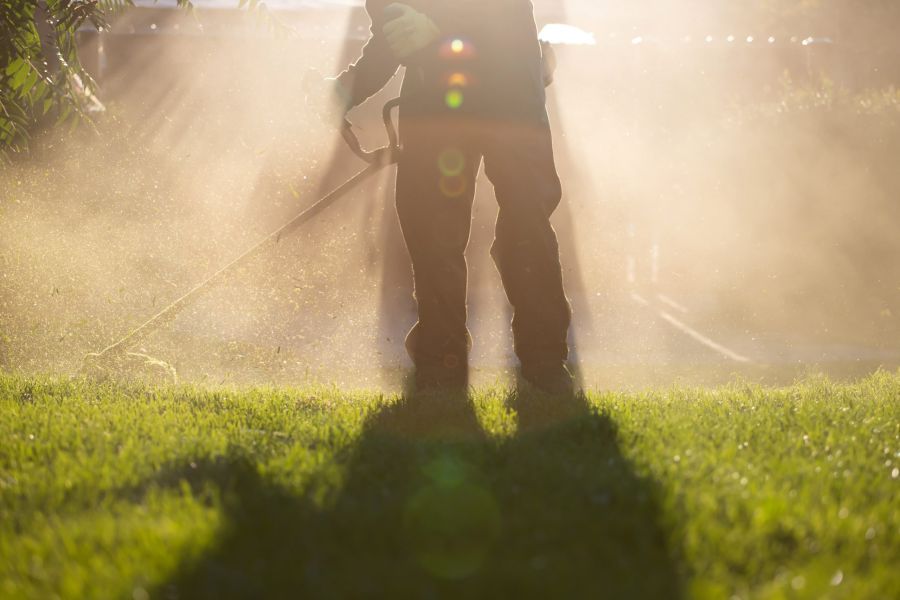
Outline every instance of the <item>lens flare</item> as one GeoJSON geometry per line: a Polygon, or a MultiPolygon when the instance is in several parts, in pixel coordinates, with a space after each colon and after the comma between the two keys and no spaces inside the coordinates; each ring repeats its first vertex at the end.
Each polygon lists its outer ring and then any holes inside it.
{"type": "Polygon", "coordinates": [[[464,59],[469,59],[475,57],[475,47],[471,42],[458,38],[453,38],[444,41],[441,45],[440,53],[442,58],[455,60],[464,59]]]}
{"type": "Polygon", "coordinates": [[[430,481],[415,492],[404,507],[402,526],[403,536],[418,563],[431,575],[446,580],[462,579],[477,573],[484,565],[500,534],[501,515],[498,503],[493,494],[473,480],[472,466],[453,454],[443,454],[425,465],[423,471],[430,481]]]}
{"type": "Polygon", "coordinates": [[[455,110],[461,107],[463,103],[464,99],[463,93],[459,89],[454,89],[449,91],[446,95],[445,100],[447,106],[452,109],[455,110]]]}
{"type": "Polygon", "coordinates": [[[454,72],[448,79],[448,86],[455,87],[465,87],[469,85],[469,80],[466,74],[459,72],[454,72]]]}
{"type": "Polygon", "coordinates": [[[465,167],[465,156],[458,148],[449,148],[443,151],[439,157],[439,167],[443,176],[448,177],[454,177],[462,174],[465,167]]]}
{"type": "Polygon", "coordinates": [[[440,189],[443,195],[448,198],[457,198],[463,195],[467,190],[467,183],[465,178],[460,175],[455,176],[445,176],[441,178],[440,185],[440,189]]]}

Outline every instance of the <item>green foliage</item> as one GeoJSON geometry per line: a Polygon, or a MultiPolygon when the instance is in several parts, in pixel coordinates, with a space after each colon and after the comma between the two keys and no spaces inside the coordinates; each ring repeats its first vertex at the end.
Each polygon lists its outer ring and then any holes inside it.
{"type": "Polygon", "coordinates": [[[32,131],[39,122],[52,117],[60,125],[83,113],[77,88],[91,90],[94,86],[93,81],[80,65],[74,38],[75,30],[88,22],[99,28],[104,27],[104,8],[99,2],[87,0],[49,0],[45,3],[34,0],[2,0],[3,19],[0,23],[0,112],[0,149],[5,155],[22,153],[26,150],[32,131]]]}
{"type": "Polygon", "coordinates": [[[737,384],[721,389],[674,389],[638,394],[592,393],[584,405],[492,389],[476,393],[471,400],[429,396],[416,401],[332,389],[210,389],[132,386],[0,376],[0,593],[4,598],[207,597],[389,597],[884,598],[900,596],[900,514],[895,508],[900,475],[900,374],[878,373],[854,384],[837,384],[817,377],[780,390],[737,384]]]}
{"type": "MultiPolygon", "coordinates": [[[[0,0],[0,146],[0,158],[23,154],[35,129],[43,123],[62,124],[75,124],[86,119],[85,100],[96,92],[96,84],[79,62],[76,33],[79,28],[89,25],[101,30],[108,27],[107,18],[115,12],[133,4],[132,0],[0,0]]],[[[191,0],[178,0],[178,5],[189,8],[191,0]]]]}
{"type": "MultiPolygon", "coordinates": [[[[101,31],[109,29],[109,19],[118,12],[134,6],[133,0],[0,0],[0,131],[0,159],[26,154],[33,133],[43,125],[74,125],[92,122],[85,109],[89,100],[97,96],[97,85],[81,64],[75,35],[81,27],[91,27],[101,31]]],[[[256,13],[259,22],[277,35],[287,34],[290,29],[269,12],[265,3],[259,0],[240,0],[239,5],[256,13]]],[[[191,0],[176,0],[178,6],[187,11],[193,11],[191,0]]]]}

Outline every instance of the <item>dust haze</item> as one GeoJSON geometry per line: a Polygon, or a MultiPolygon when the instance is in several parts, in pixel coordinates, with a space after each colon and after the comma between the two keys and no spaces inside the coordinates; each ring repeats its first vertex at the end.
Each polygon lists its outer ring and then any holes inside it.
{"type": "MultiPolygon", "coordinates": [[[[747,25],[714,2],[537,2],[538,24],[563,23],[583,30],[557,39],[559,67],[548,101],[565,197],[555,219],[574,316],[573,357],[586,384],[603,388],[640,387],[682,381],[705,383],[740,377],[778,383],[815,369],[841,377],[900,365],[900,91],[900,52],[882,44],[876,59],[841,40],[871,26],[872,14],[828,13],[817,21],[789,18],[747,25]]],[[[85,353],[103,349],[365,166],[305,103],[304,75],[311,68],[334,75],[356,56],[367,35],[368,20],[354,3],[284,3],[271,12],[290,32],[265,17],[199,4],[195,18],[161,4],[120,15],[111,32],[83,36],[83,54],[100,82],[106,112],[73,134],[45,133],[33,158],[4,166],[0,182],[0,369],[75,375],[85,353]]],[[[410,365],[401,342],[415,320],[409,267],[392,204],[393,171],[388,168],[207,294],[135,349],[170,362],[184,381],[244,384],[324,383],[396,390],[410,365]]],[[[488,254],[496,208],[490,184],[480,178],[470,247],[470,328],[476,340],[472,360],[475,385],[509,381],[514,365],[507,302],[488,254]]],[[[351,115],[367,147],[385,143],[379,106],[399,92],[398,81],[351,115]]]]}

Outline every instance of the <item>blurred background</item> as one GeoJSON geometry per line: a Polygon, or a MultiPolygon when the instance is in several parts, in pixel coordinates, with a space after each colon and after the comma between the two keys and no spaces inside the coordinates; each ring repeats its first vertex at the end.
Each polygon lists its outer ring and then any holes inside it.
{"type": "MultiPolygon", "coordinates": [[[[565,198],[554,218],[574,312],[573,357],[586,384],[603,388],[726,381],[738,376],[768,383],[785,383],[812,370],[840,377],[900,366],[900,4],[889,0],[534,0],[537,22],[557,50],[560,66],[548,100],[565,198]]],[[[3,166],[0,187],[0,369],[74,374],[84,354],[110,344],[364,166],[307,106],[303,79],[309,68],[335,75],[357,57],[370,25],[360,1],[282,0],[239,10],[238,0],[197,1],[191,13],[163,0],[122,10],[103,32],[86,26],[77,34],[82,61],[99,84],[96,126],[44,133],[29,159],[3,166]]],[[[396,390],[409,363],[401,341],[415,320],[410,270],[393,209],[393,171],[388,169],[194,305],[144,343],[143,351],[174,364],[183,380],[244,384],[320,382],[396,390]]],[[[480,179],[469,254],[475,385],[509,381],[514,365],[505,297],[488,254],[496,208],[490,184],[480,179]]],[[[386,143],[379,107],[398,93],[401,73],[381,94],[350,114],[367,147],[386,143]]]]}

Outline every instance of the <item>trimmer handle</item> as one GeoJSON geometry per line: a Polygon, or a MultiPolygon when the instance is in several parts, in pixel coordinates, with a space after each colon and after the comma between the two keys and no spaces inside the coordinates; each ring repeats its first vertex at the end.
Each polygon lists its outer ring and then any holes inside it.
{"type": "Polygon", "coordinates": [[[362,148],[358,138],[352,128],[352,124],[348,119],[344,120],[341,130],[341,134],[351,151],[367,163],[385,165],[394,164],[398,161],[401,150],[398,131],[392,116],[393,110],[400,106],[400,97],[386,103],[382,112],[382,117],[386,130],[389,142],[388,146],[369,151],[362,148]]]}

